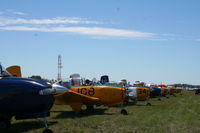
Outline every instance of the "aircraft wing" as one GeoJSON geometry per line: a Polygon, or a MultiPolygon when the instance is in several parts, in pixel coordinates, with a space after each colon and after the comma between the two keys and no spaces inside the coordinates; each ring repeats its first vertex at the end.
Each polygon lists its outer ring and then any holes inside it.
{"type": "Polygon", "coordinates": [[[98,102],[99,101],[101,100],[98,98],[84,95],[70,90],[67,91],[61,94],[55,96],[55,104],[68,104],[70,105],[71,103],[75,103],[90,104],[94,104],[98,102]]]}
{"type": "Polygon", "coordinates": [[[67,91],[61,94],[55,96],[55,100],[54,104],[65,104],[70,105],[73,110],[77,112],[79,112],[80,111],[83,104],[89,105],[92,104],[97,104],[100,99],[98,98],[84,95],[70,90],[67,91]]]}

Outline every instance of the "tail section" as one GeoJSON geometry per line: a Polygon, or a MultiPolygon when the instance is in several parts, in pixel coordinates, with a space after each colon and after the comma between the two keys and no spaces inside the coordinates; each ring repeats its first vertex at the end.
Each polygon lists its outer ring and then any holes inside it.
{"type": "Polygon", "coordinates": [[[20,66],[14,65],[16,66],[11,66],[6,69],[12,76],[17,77],[21,77],[22,76],[21,71],[21,70],[20,66]]]}
{"type": "Polygon", "coordinates": [[[103,84],[109,83],[109,77],[107,75],[103,75],[102,77],[101,75],[100,83],[103,84]]]}

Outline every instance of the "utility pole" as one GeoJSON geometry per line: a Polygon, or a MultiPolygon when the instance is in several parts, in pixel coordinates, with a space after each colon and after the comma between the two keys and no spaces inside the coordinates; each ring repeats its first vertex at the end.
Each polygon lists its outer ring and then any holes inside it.
{"type": "Polygon", "coordinates": [[[58,81],[61,80],[61,76],[62,62],[62,58],[60,54],[58,57],[58,75],[57,79],[58,81]]]}

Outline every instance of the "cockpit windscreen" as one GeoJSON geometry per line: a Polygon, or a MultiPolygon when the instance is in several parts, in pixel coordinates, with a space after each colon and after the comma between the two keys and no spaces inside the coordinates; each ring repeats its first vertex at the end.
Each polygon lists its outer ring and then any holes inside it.
{"type": "Polygon", "coordinates": [[[10,77],[11,75],[0,63],[0,77],[10,77]]]}

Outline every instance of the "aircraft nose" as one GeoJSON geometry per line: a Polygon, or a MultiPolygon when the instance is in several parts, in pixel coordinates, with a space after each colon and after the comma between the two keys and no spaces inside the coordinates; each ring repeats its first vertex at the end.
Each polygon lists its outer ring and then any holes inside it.
{"type": "Polygon", "coordinates": [[[56,83],[55,82],[52,86],[52,87],[56,92],[56,94],[59,94],[69,90],[69,88],[63,86],[56,83]]]}
{"type": "Polygon", "coordinates": [[[136,98],[136,94],[132,91],[133,92],[129,92],[128,95],[128,96],[132,98],[136,98]]]}
{"type": "Polygon", "coordinates": [[[131,99],[135,99],[137,96],[136,89],[132,88],[128,88],[127,92],[129,93],[127,94],[131,99]]]}
{"type": "Polygon", "coordinates": [[[41,95],[51,95],[56,93],[56,90],[52,88],[46,88],[39,91],[40,96],[41,95]]]}

